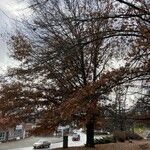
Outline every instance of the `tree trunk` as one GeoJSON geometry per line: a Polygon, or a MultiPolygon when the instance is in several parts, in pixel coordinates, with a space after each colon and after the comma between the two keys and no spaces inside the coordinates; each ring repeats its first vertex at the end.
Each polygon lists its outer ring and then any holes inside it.
{"type": "Polygon", "coordinates": [[[68,148],[68,136],[63,136],[63,148],[68,148]]]}
{"type": "Polygon", "coordinates": [[[86,125],[86,130],[87,128],[86,132],[87,136],[86,144],[86,147],[94,147],[94,120],[90,120],[86,125]]]}

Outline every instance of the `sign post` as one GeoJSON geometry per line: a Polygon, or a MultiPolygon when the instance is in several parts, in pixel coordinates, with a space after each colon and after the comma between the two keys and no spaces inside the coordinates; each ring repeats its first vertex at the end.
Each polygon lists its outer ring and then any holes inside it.
{"type": "Polygon", "coordinates": [[[69,128],[64,128],[63,131],[63,148],[68,148],[68,138],[69,132],[69,128]]]}

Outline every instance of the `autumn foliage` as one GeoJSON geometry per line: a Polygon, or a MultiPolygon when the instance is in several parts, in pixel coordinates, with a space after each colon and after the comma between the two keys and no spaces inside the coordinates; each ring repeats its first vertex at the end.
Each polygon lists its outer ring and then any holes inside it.
{"type": "Polygon", "coordinates": [[[148,2],[145,0],[143,2],[139,1],[139,7],[135,2],[131,3],[121,0],[116,0],[114,3],[113,0],[100,1],[96,0],[80,0],[46,1],[31,1],[31,9],[35,11],[35,16],[32,22],[25,22],[26,32],[21,32],[17,31],[10,41],[11,52],[11,56],[20,63],[19,67],[9,69],[7,75],[8,81],[1,86],[1,101],[0,108],[4,113],[5,116],[14,116],[24,121],[32,116],[39,119],[40,121],[34,133],[38,134],[45,133],[49,134],[52,131],[60,124],[70,124],[77,120],[87,128],[87,146],[93,146],[94,124],[98,121],[105,119],[98,119],[100,115],[101,103],[105,101],[104,96],[108,96],[113,90],[117,86],[127,83],[134,83],[134,81],[149,81],[150,74],[150,62],[149,57],[150,39],[150,35],[149,12],[148,2]],[[120,59],[123,63],[118,67],[115,66],[119,64],[120,59]]]}

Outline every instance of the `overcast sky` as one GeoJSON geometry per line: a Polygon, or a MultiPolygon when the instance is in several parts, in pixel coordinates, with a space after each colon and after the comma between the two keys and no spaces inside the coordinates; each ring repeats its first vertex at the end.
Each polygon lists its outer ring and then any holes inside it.
{"type": "Polygon", "coordinates": [[[7,68],[7,66],[15,65],[14,61],[11,60],[8,55],[8,48],[6,42],[9,38],[10,34],[13,33],[18,25],[19,22],[15,20],[20,20],[20,18],[24,17],[24,16],[26,9],[24,8],[28,7],[20,0],[0,0],[0,73],[3,73],[7,68]]]}

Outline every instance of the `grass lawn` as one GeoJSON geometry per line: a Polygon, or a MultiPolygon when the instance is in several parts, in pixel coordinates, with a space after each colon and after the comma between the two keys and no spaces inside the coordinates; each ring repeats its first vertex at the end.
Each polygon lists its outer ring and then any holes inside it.
{"type": "MultiPolygon", "coordinates": [[[[141,141],[134,141],[131,143],[127,142],[129,141],[123,143],[117,142],[119,143],[114,143],[106,144],[96,145],[95,148],[91,148],[79,147],[74,147],[66,149],[67,150],[150,150],[150,141],[143,140],[141,141]]],[[[61,148],[57,149],[54,150],[64,150],[61,148]]]]}

